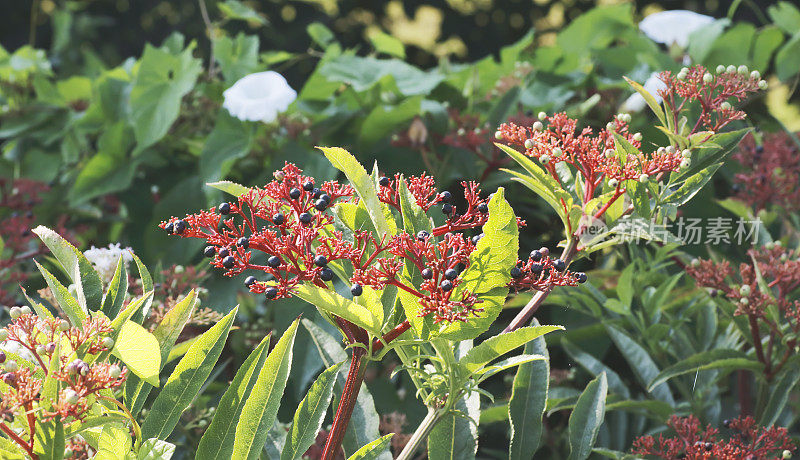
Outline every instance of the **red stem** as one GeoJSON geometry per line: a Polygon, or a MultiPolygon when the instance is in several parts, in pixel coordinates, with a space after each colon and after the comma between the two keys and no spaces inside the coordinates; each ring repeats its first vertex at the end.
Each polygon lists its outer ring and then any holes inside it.
{"type": "Polygon", "coordinates": [[[342,442],[352,414],[354,409],[367,366],[364,358],[368,350],[361,347],[354,347],[349,370],[338,408],[333,420],[333,424],[322,453],[321,460],[333,460],[340,451],[342,442]]]}
{"type": "Polygon", "coordinates": [[[10,428],[4,423],[0,421],[0,430],[7,434],[11,439],[22,447],[30,456],[36,460],[38,460],[38,456],[33,453],[32,445],[30,445],[26,442],[10,428]]]}
{"type": "Polygon", "coordinates": [[[373,352],[378,352],[384,347],[384,343],[388,344],[410,328],[411,326],[409,320],[406,320],[382,336],[383,342],[377,338],[373,340],[373,352]]]}

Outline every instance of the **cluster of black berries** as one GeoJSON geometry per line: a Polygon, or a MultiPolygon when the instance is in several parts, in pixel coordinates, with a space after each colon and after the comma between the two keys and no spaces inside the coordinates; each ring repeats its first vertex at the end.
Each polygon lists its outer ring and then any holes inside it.
{"type": "Polygon", "coordinates": [[[588,278],[584,272],[568,272],[566,262],[559,258],[549,258],[550,250],[545,247],[531,251],[527,262],[520,261],[510,271],[511,281],[510,286],[516,291],[520,291],[533,289],[542,291],[553,286],[572,286],[586,282],[588,278]]]}

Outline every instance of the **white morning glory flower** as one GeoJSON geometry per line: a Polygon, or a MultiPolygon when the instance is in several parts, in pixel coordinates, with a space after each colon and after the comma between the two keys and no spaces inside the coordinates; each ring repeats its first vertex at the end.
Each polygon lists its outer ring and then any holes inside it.
{"type": "Polygon", "coordinates": [[[223,107],[227,109],[231,115],[243,121],[260,121],[267,123],[274,121],[279,113],[285,111],[288,107],[297,97],[296,91],[291,88],[283,76],[273,71],[267,71],[247,75],[236,82],[223,93],[224,99],[223,107]]]}
{"type": "Polygon", "coordinates": [[[682,48],[686,48],[688,45],[689,35],[695,31],[710,24],[716,20],[712,17],[685,10],[672,10],[652,14],[646,17],[639,23],[639,27],[642,32],[651,39],[656,42],[671,45],[675,43],[682,48]]]}
{"type": "MultiPolygon", "coordinates": [[[[634,92],[630,97],[623,102],[620,109],[621,112],[637,112],[642,110],[646,106],[646,102],[642,96],[638,92],[634,92]]],[[[653,95],[656,100],[660,103],[663,99],[658,95],[658,91],[666,88],[665,83],[658,78],[659,72],[653,72],[643,85],[644,89],[653,95]]]]}

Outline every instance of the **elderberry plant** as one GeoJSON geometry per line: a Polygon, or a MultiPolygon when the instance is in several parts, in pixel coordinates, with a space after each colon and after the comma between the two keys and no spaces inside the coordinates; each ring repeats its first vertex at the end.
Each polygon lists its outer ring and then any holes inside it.
{"type": "MultiPolygon", "coordinates": [[[[351,154],[338,148],[321,148],[328,160],[346,175],[349,185],[331,181],[320,183],[289,162],[274,174],[274,180],[261,187],[247,188],[230,182],[211,184],[235,195],[236,199],[182,218],[170,218],[159,225],[172,235],[206,240],[205,254],[227,277],[247,273],[244,283],[251,292],[270,300],[294,296],[315,305],[327,320],[339,329],[352,351],[345,387],[321,458],[332,458],[338,454],[369,360],[379,360],[392,349],[399,356],[430,411],[426,426],[429,431],[441,417],[458,417],[458,406],[468,395],[481,392],[477,385],[498,371],[543,357],[529,353],[494,366],[486,366],[502,355],[560,326],[534,326],[488,340],[474,348],[463,346],[488,329],[499,313],[509,290],[549,289],[557,285],[576,285],[586,280],[586,274],[569,272],[561,261],[549,259],[547,250],[540,251],[538,271],[517,259],[518,227],[525,225],[507,204],[502,187],[486,199],[475,182],[463,182],[463,199],[448,191],[438,192],[431,176],[408,177],[379,175],[377,165],[370,176],[351,154]]],[[[408,442],[401,458],[410,458],[428,431],[408,442]]]]}

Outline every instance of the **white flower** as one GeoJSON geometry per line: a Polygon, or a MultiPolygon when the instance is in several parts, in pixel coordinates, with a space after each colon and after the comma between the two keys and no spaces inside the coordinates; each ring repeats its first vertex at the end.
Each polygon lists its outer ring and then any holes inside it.
{"type": "Polygon", "coordinates": [[[223,107],[227,109],[234,117],[244,121],[260,121],[268,123],[276,119],[278,113],[285,111],[298,95],[288,84],[284,77],[273,71],[267,71],[247,75],[236,82],[223,93],[224,99],[223,107]]]}
{"type": "Polygon", "coordinates": [[[639,23],[639,27],[642,32],[651,39],[656,42],[668,45],[675,43],[682,48],[686,48],[688,44],[689,35],[695,31],[712,23],[715,19],[712,17],[685,10],[672,10],[652,14],[646,17],[639,23]]]}
{"type": "MultiPolygon", "coordinates": [[[[645,107],[646,102],[642,96],[638,92],[634,92],[629,98],[624,101],[620,108],[620,111],[629,112],[639,112],[645,107]]],[[[658,72],[653,72],[643,85],[644,89],[653,95],[656,100],[660,103],[663,99],[658,95],[658,91],[666,88],[665,83],[658,78],[658,72]]]]}
{"type": "Polygon", "coordinates": [[[115,244],[111,244],[106,248],[97,248],[93,246],[88,250],[83,253],[100,274],[105,283],[109,283],[113,277],[120,256],[122,256],[124,263],[127,267],[128,263],[133,260],[132,252],[130,247],[126,248],[121,248],[119,243],[115,244]]]}

